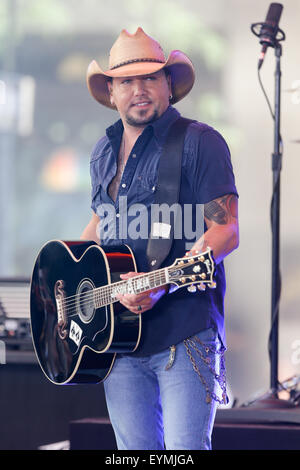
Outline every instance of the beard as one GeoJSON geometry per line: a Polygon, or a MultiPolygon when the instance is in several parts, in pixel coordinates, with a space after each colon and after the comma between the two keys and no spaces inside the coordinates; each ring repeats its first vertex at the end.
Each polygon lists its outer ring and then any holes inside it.
{"type": "Polygon", "coordinates": [[[138,110],[137,116],[131,116],[128,112],[126,115],[126,123],[134,127],[143,127],[157,120],[159,117],[157,109],[155,109],[151,115],[147,115],[147,110],[138,110]]]}

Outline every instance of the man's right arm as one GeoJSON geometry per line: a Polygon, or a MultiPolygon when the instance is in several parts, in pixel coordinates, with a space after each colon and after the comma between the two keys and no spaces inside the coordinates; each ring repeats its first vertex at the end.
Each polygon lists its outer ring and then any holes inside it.
{"type": "Polygon", "coordinates": [[[100,244],[100,240],[98,236],[99,230],[98,224],[100,223],[100,218],[94,212],[90,220],[90,221],[83,231],[80,238],[82,240],[92,240],[99,244],[100,244]]]}

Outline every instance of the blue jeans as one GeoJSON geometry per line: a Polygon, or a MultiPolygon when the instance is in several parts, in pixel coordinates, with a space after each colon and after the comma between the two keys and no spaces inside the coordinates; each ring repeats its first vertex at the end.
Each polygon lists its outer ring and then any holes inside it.
{"type": "Polygon", "coordinates": [[[162,450],[166,449],[211,450],[211,436],[217,405],[216,399],[208,400],[208,389],[213,393],[218,393],[218,383],[210,368],[219,373],[221,343],[217,335],[211,328],[196,335],[201,341],[201,353],[205,360],[201,359],[194,354],[199,373],[195,372],[184,342],[176,346],[175,360],[170,369],[166,370],[170,354],[170,349],[145,357],[135,357],[128,355],[121,355],[117,357],[111,373],[104,382],[105,393],[109,415],[115,433],[117,444],[119,450],[162,450]]]}

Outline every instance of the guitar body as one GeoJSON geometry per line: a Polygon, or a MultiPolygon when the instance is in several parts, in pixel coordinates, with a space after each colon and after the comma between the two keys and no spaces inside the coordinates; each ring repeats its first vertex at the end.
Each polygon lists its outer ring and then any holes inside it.
{"type": "Polygon", "coordinates": [[[55,240],[45,244],[40,251],[36,260],[31,281],[31,328],[34,347],[40,366],[49,380],[56,384],[98,383],[104,380],[112,368],[116,353],[131,352],[137,348],[141,332],[141,316],[130,312],[118,302],[110,303],[96,309],[93,292],[96,288],[120,281],[120,274],[137,270],[133,253],[128,246],[102,247],[93,242],[80,241],[70,242],[55,240]]]}

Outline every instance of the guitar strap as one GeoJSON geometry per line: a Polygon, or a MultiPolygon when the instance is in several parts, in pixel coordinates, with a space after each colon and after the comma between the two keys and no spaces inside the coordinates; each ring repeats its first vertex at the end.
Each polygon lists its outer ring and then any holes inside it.
{"type": "Polygon", "coordinates": [[[159,268],[169,253],[173,242],[174,234],[174,229],[176,222],[181,176],[182,155],[185,135],[188,125],[195,121],[181,117],[173,123],[167,135],[165,144],[160,159],[158,173],[158,181],[154,204],[151,214],[151,230],[147,248],[147,255],[150,271],[159,268]],[[160,209],[159,205],[164,205],[160,209]]]}

